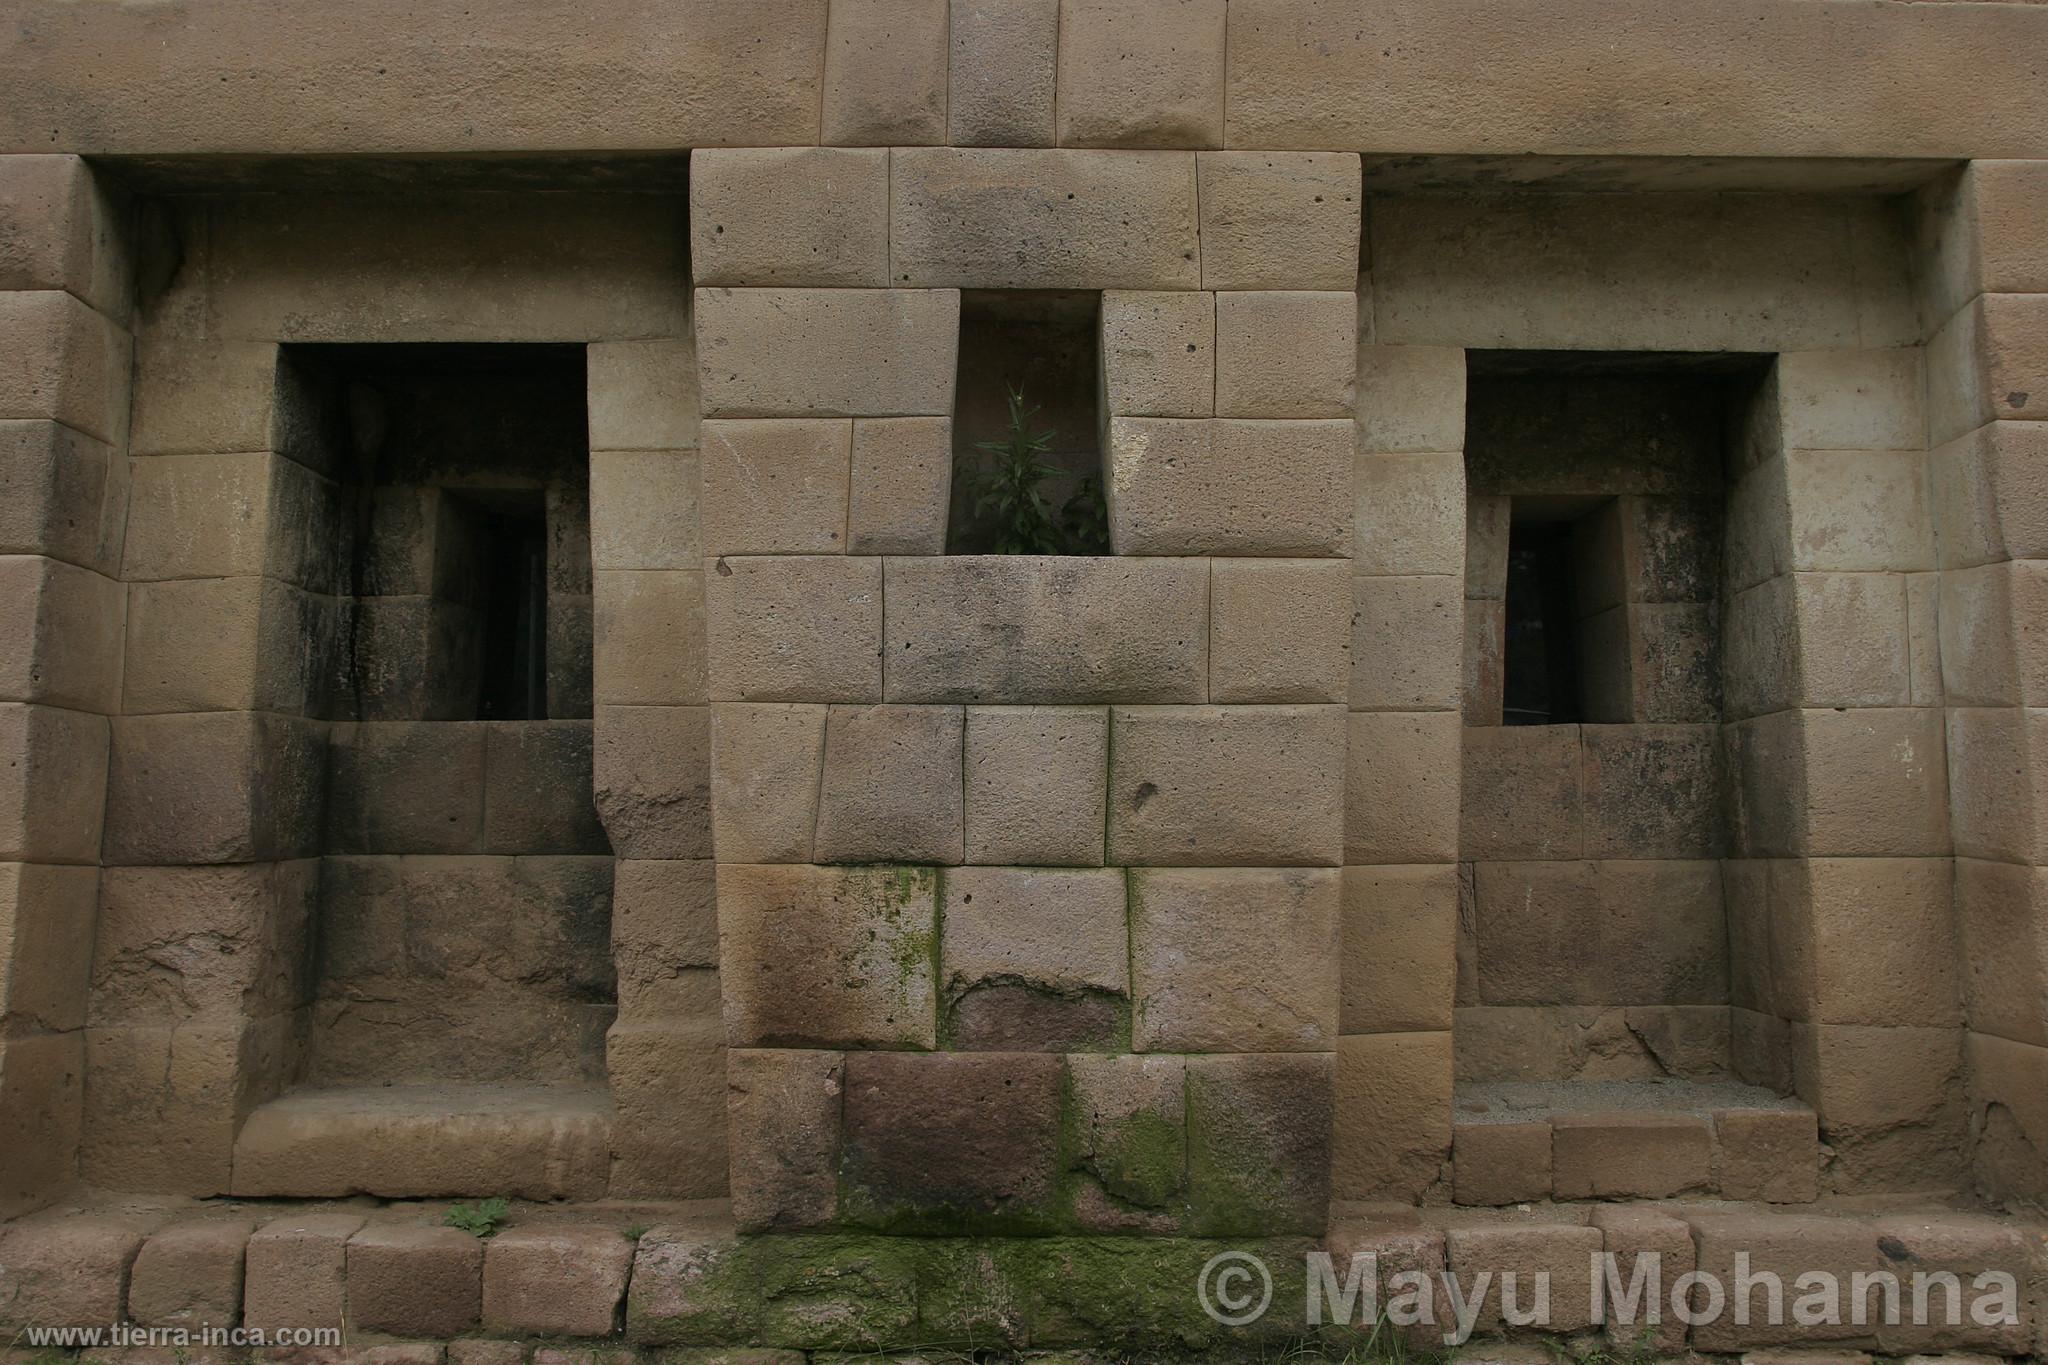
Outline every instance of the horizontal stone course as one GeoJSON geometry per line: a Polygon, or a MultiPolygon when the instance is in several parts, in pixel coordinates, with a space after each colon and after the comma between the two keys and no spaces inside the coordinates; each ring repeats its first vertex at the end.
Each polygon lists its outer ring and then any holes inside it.
{"type": "Polygon", "coordinates": [[[959,297],[955,289],[921,288],[870,290],[709,287],[696,291],[695,321],[704,417],[804,417],[951,414],[957,357],[959,297]]]}
{"type": "Polygon", "coordinates": [[[1203,866],[1248,865],[1336,865],[1342,861],[1345,743],[1345,714],[1336,706],[1115,707],[1111,720],[1108,861],[1117,864],[1203,866]]]}
{"type": "Polygon", "coordinates": [[[1352,508],[1350,493],[1354,432],[1349,420],[1191,420],[1121,417],[1109,421],[1108,500],[1111,541],[1118,555],[1190,555],[1343,556],[1350,550],[1352,508]]]}

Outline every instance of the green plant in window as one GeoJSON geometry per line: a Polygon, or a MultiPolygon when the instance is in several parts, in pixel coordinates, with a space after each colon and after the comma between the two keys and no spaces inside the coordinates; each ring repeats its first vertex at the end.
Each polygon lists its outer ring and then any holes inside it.
{"type": "Polygon", "coordinates": [[[1062,548],[1060,528],[1040,485],[1060,472],[1043,458],[1050,451],[1055,432],[1048,430],[1032,433],[1030,425],[1041,409],[1026,406],[1022,388],[1008,388],[1009,429],[1003,440],[977,442],[975,448],[984,458],[969,467],[973,515],[983,531],[990,552],[1005,554],[1058,554],[1062,548]]]}
{"type": "Polygon", "coordinates": [[[1078,555],[1104,555],[1111,552],[1106,504],[1099,479],[1091,475],[1083,478],[1062,508],[1060,520],[1067,544],[1067,553],[1078,555]]]}

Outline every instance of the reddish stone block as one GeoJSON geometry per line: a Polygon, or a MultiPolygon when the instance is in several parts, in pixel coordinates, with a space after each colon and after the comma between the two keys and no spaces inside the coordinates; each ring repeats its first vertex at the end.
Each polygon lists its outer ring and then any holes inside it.
{"type": "Polygon", "coordinates": [[[616,1229],[602,1226],[511,1228],[490,1239],[484,1253],[482,1314],[485,1330],[553,1337],[603,1337],[615,1331],[635,1245],[616,1229]]]}
{"type": "Polygon", "coordinates": [[[1333,1053],[1274,1053],[1189,1057],[1187,1065],[1187,1133],[1190,1211],[1187,1230],[1201,1236],[1314,1234],[1325,1229],[1329,1209],[1335,1061],[1333,1053]]]}
{"type": "Polygon", "coordinates": [[[1708,1188],[1712,1170],[1712,1130],[1706,1116],[1650,1113],[1566,1114],[1553,1121],[1553,1184],[1558,1199],[1615,1198],[1666,1198],[1683,1192],[1708,1188]]]}
{"type": "Polygon", "coordinates": [[[1490,1272],[1474,1328],[1483,1335],[1516,1326],[1531,1327],[1530,1319],[1543,1305],[1538,1287],[1547,1275],[1547,1315],[1541,1329],[1548,1334],[1562,1334],[1591,1326],[1591,1284],[1596,1255],[1603,1247],[1602,1232],[1592,1227],[1555,1223],[1518,1223],[1453,1227],[1446,1229],[1446,1247],[1450,1269],[1463,1287],[1474,1288],[1481,1273],[1490,1272]]]}
{"type": "Polygon", "coordinates": [[[246,1326],[267,1331],[285,1327],[338,1325],[343,1321],[346,1289],[346,1248],[349,1240],[363,1227],[365,1219],[348,1213],[283,1218],[259,1228],[249,1240],[245,1254],[243,1313],[246,1326]]]}
{"type": "Polygon", "coordinates": [[[197,1221],[175,1224],[151,1235],[141,1248],[130,1274],[129,1314],[137,1323],[156,1326],[233,1326],[240,1318],[244,1281],[244,1251],[254,1225],[243,1221],[197,1221]]]}
{"type": "Polygon", "coordinates": [[[103,1327],[123,1319],[122,1293],[130,1266],[148,1230],[146,1224],[121,1218],[75,1217],[53,1222],[29,1222],[0,1227],[0,1326],[103,1327]]]}
{"type": "Polygon", "coordinates": [[[354,1329],[415,1338],[447,1338],[475,1328],[480,1318],[484,1248],[481,1240],[453,1228],[374,1224],[355,1234],[346,1247],[348,1317],[354,1329]]]}
{"type": "Polygon", "coordinates": [[[1462,1205],[1496,1206],[1549,1199],[1552,1189],[1552,1131],[1549,1122],[1519,1123],[1454,1123],[1452,1153],[1455,1202],[1462,1205]]]}
{"type": "Polygon", "coordinates": [[[1717,1191],[1726,1199],[1805,1204],[1818,1198],[1819,1147],[1816,1114],[1806,1109],[1718,1110],[1712,1117],[1715,1135],[1717,1191]]]}

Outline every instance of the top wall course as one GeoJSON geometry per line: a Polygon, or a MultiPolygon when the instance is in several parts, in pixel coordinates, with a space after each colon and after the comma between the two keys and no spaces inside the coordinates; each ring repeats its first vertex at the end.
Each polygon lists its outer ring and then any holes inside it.
{"type": "Polygon", "coordinates": [[[830,5],[821,104],[820,142],[842,146],[939,145],[947,140],[949,0],[834,0],[830,5]]]}
{"type": "Polygon", "coordinates": [[[690,189],[691,266],[696,284],[879,287],[888,283],[888,151],[878,148],[702,149],[692,154],[690,189]]]}

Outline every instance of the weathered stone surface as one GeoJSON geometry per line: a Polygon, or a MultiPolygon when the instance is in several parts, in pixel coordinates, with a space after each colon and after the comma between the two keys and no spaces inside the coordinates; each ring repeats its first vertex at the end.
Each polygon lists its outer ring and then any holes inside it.
{"type": "Polygon", "coordinates": [[[1118,1044],[1127,1010],[1129,946],[1126,927],[1124,874],[1118,869],[988,868],[963,868],[945,876],[941,961],[948,1039],[955,1049],[1001,1051],[1075,1051],[1118,1044]]]}
{"type": "Polygon", "coordinates": [[[1876,1346],[1876,1335],[1867,1318],[1861,1323],[1850,1322],[1849,1295],[1853,1275],[1881,1269],[1873,1228],[1867,1220],[1733,1211],[1688,1213],[1684,1220],[1691,1226],[1701,1272],[1721,1278],[1728,1295],[1729,1311],[1714,1322],[1694,1325],[1695,1344],[1724,1349],[1829,1343],[1876,1346]],[[1770,1312],[1771,1292],[1764,1271],[1779,1277],[1782,1303],[1791,1303],[1797,1278],[1812,1271],[1839,1278],[1837,1321],[1799,1323],[1789,1311],[1770,1312]],[[1752,1277],[1746,1288],[1746,1325],[1735,1322],[1738,1294],[1735,1256],[1747,1252],[1752,1277]]]}
{"type": "MultiPolygon", "coordinates": [[[[325,746],[321,726],[273,715],[229,712],[118,718],[106,783],[107,860],[114,863],[148,865],[267,861],[309,854],[318,849],[325,746]]],[[[65,715],[67,767],[89,760],[97,744],[87,717],[65,715]]],[[[81,810],[72,816],[71,831],[93,829],[98,822],[81,810]]],[[[96,783],[74,789],[86,801],[99,789],[96,783]]],[[[4,736],[8,708],[0,705],[0,736],[4,736]]],[[[49,816],[64,809],[58,805],[40,807],[49,816]]]]}
{"type": "Polygon", "coordinates": [[[591,544],[593,570],[686,570],[702,568],[703,549],[699,528],[699,462],[693,451],[600,451],[590,455],[591,544]]]}
{"type": "Polygon", "coordinates": [[[484,1330],[551,1337],[604,1337],[613,1333],[634,1253],[634,1244],[615,1228],[600,1226],[509,1227],[485,1244],[481,1312],[484,1330]]]}
{"type": "Polygon", "coordinates": [[[1108,861],[1119,864],[1220,865],[1337,865],[1343,852],[1345,714],[1340,708],[1321,706],[1119,707],[1112,711],[1111,750],[1114,760],[1109,797],[1108,861]]]}
{"type": "MultiPolygon", "coordinates": [[[[1466,567],[1466,503],[1463,457],[1455,452],[1415,453],[1373,453],[1362,450],[1354,468],[1354,539],[1351,552],[1353,572],[1363,575],[1418,574],[1459,574],[1466,567]]],[[[1468,600],[1482,595],[1468,572],[1464,591],[1468,600]]]]}
{"type": "Polygon", "coordinates": [[[1178,0],[1162,5],[1119,0],[1061,0],[1059,18],[1058,142],[1063,146],[1176,147],[1218,147],[1223,143],[1225,0],[1178,0]]]}
{"type": "Polygon", "coordinates": [[[964,860],[963,709],[955,706],[832,706],[826,721],[814,856],[818,862],[903,862],[957,864],[964,860]]]}
{"type": "Polygon", "coordinates": [[[7,553],[40,553],[112,575],[118,571],[126,525],[130,465],[115,459],[103,444],[52,421],[0,421],[0,476],[10,493],[5,507],[0,509],[0,549],[7,553]]]}
{"type": "Polygon", "coordinates": [[[947,141],[956,146],[1051,146],[1054,142],[1059,0],[952,0],[947,141]]]}
{"type": "Polygon", "coordinates": [[[1118,289],[1193,289],[1201,286],[1193,155],[1185,152],[931,148],[897,150],[891,157],[891,283],[903,287],[1118,289]]]}
{"type": "Polygon", "coordinates": [[[1924,442],[1926,427],[1921,351],[1916,347],[1888,350],[1792,351],[1777,357],[1776,384],[1779,434],[1787,450],[1828,451],[1899,451],[1924,442]]]}
{"type": "Polygon", "coordinates": [[[122,588],[101,574],[42,556],[0,554],[0,661],[0,696],[10,701],[37,702],[104,714],[116,710],[120,696],[122,588]]]}
{"type": "Polygon", "coordinates": [[[694,567],[690,570],[628,571],[604,570],[594,573],[592,636],[592,700],[597,705],[702,705],[707,693],[707,638],[704,607],[705,575],[694,567]]]}
{"type": "Polygon", "coordinates": [[[1468,728],[1463,735],[1463,787],[1461,852],[1470,860],[1579,857],[1584,851],[1583,795],[1580,774],[1580,732],[1577,726],[1502,726],[1468,728]]]}
{"type": "Polygon", "coordinates": [[[1348,699],[1355,710],[1452,710],[1459,704],[1465,607],[1456,575],[1421,576],[1357,577],[1352,580],[1351,640],[1348,699]]]}
{"type": "Polygon", "coordinates": [[[709,690],[713,701],[871,702],[882,697],[883,559],[832,555],[727,558],[705,575],[706,615],[710,651],[709,690]]]}
{"type": "Polygon", "coordinates": [[[1718,1110],[1712,1115],[1715,1149],[1714,1184],[1723,1198],[1781,1203],[1808,1203],[1817,1197],[1818,1140],[1815,1114],[1806,1110],[1757,1109],[1753,1110],[1718,1110]]]}
{"type": "MultiPolygon", "coordinates": [[[[831,417],[891,415],[949,415],[952,409],[958,335],[959,294],[953,289],[899,288],[860,291],[821,289],[710,287],[696,291],[696,323],[704,417],[831,417]]],[[[906,274],[899,248],[898,275],[906,274]]]]}
{"type": "Polygon", "coordinates": [[[697,446],[699,414],[698,359],[694,343],[689,338],[603,341],[586,346],[586,362],[589,446],[592,451],[681,451],[697,446]]]}
{"type": "Polygon", "coordinates": [[[714,867],[710,860],[624,860],[615,863],[611,921],[611,954],[616,967],[620,1009],[633,1014],[678,1014],[694,1001],[685,982],[700,969],[717,967],[718,956],[714,867]]]}
{"type": "Polygon", "coordinates": [[[1328,1051],[1284,1055],[1194,1056],[1186,1064],[1190,1230],[1203,1235],[1231,1236],[1288,1232],[1318,1234],[1325,1228],[1329,1211],[1334,1058],[1328,1051]]]}
{"type": "MultiPolygon", "coordinates": [[[[1961,988],[1956,970],[1957,922],[1952,907],[1952,885],[1963,876],[1936,858],[1815,858],[1776,866],[1771,880],[1772,982],[1778,1009],[1790,1017],[1824,1023],[1942,1026],[1959,1025],[1961,988]],[[1873,922],[1886,926],[1882,935],[1870,932],[1873,922]]],[[[2023,934],[2011,942],[2013,951],[2025,952],[2023,934]]]]}
{"type": "Polygon", "coordinates": [[[1336,961],[1340,890],[1334,871],[1202,868],[1145,870],[1131,874],[1131,948],[1134,1047],[1140,1051],[1328,1051],[1337,1032],[1336,961]]]}
{"type": "Polygon", "coordinates": [[[1108,415],[1190,418],[1210,417],[1215,411],[1217,302],[1213,292],[1107,290],[1101,300],[1101,347],[1108,415]]]}
{"type": "Polygon", "coordinates": [[[131,302],[128,272],[132,267],[124,227],[125,202],[98,183],[94,172],[81,157],[66,155],[13,155],[0,173],[0,234],[9,244],[0,254],[0,287],[9,290],[68,289],[117,321],[126,321],[131,302]]]}
{"type": "Polygon", "coordinates": [[[944,553],[953,467],[951,419],[939,417],[855,418],[852,429],[851,485],[847,523],[847,552],[859,555],[939,554],[944,553]]]}
{"type": "Polygon", "coordinates": [[[1108,495],[1111,538],[1118,555],[1192,555],[1341,556],[1347,552],[1351,533],[1350,474],[1353,456],[1353,429],[1350,421],[1205,421],[1132,417],[1109,420],[1108,495]]]}
{"type": "Polygon", "coordinates": [[[1484,1004],[1706,1004],[1725,999],[1727,978],[1725,922],[1719,864],[1709,861],[1478,863],[1476,909],[1477,983],[1484,1004]]]}
{"type": "Polygon", "coordinates": [[[1220,703],[1339,703],[1345,701],[1350,680],[1352,585],[1347,565],[1339,560],[1219,559],[1211,562],[1209,701],[1220,703]]]}
{"type": "Polygon", "coordinates": [[[711,856],[710,779],[710,709],[706,707],[642,707],[608,706],[601,708],[593,726],[595,802],[614,853],[627,858],[701,858],[711,856]]]}
{"type": "Polygon", "coordinates": [[[702,428],[702,518],[705,552],[709,555],[812,555],[842,553],[846,550],[851,460],[852,423],[842,419],[707,421],[702,428]]]}
{"type": "Polygon", "coordinates": [[[346,1212],[287,1216],[262,1225],[250,1238],[245,1251],[242,1317],[245,1326],[271,1334],[284,1327],[341,1322],[345,1311],[347,1242],[364,1224],[364,1217],[346,1212]]]}
{"type": "Polygon", "coordinates": [[[942,144],[948,139],[948,0],[853,0],[830,9],[821,92],[821,141],[828,144],[878,147],[942,144]]]}
{"type": "Polygon", "coordinates": [[[1427,1031],[1450,1028],[1455,978],[1458,929],[1458,876],[1453,866],[1437,864],[1347,868],[1343,870],[1341,998],[1341,1026],[1344,1033],[1427,1031]]]}
{"type": "Polygon", "coordinates": [[[359,1331],[383,1332],[402,1337],[447,1338],[478,1326],[485,1244],[475,1237],[452,1228],[373,1223],[355,1234],[347,1244],[348,1320],[359,1331]]]}
{"type": "Polygon", "coordinates": [[[303,715],[316,688],[307,637],[309,621],[297,591],[272,579],[234,578],[132,584],[128,591],[123,707],[128,714],[207,711],[262,710],[303,715]]]}
{"type": "Polygon", "coordinates": [[[1712,1125],[1702,1114],[1562,1114],[1553,1121],[1553,1157],[1555,1190],[1560,1199],[1613,1198],[1670,1198],[1683,1192],[1706,1190],[1712,1183],[1712,1125]]]}
{"type": "Polygon", "coordinates": [[[1547,1331],[1575,1331],[1591,1325],[1591,1278],[1605,1239],[1599,1229],[1548,1221],[1544,1222],[1446,1227],[1445,1234],[1450,1272],[1469,1284],[1484,1270],[1493,1274],[1475,1311],[1478,1330],[1492,1334],[1515,1326],[1530,1327],[1544,1299],[1548,1298],[1547,1331]]]}
{"type": "Polygon", "coordinates": [[[2037,1046],[2048,1046],[2048,913],[2044,913],[2044,897],[2048,897],[2048,871],[1965,857],[1954,862],[1954,909],[1958,935],[1962,992],[1973,1029],[2037,1046]]]}
{"type": "Polygon", "coordinates": [[[6,1305],[4,1321],[10,1326],[50,1326],[103,1327],[124,1320],[123,1290],[131,1264],[151,1227],[147,1220],[112,1216],[88,1216],[12,1224],[0,1231],[0,1301],[6,1305]]]}
{"type": "Polygon", "coordinates": [[[613,1127],[610,1196],[721,1198],[728,1190],[729,1147],[727,1124],[720,1101],[726,1086],[726,1052],[710,1014],[718,977],[707,973],[705,1002],[685,1020],[662,1019],[643,1024],[631,1020],[613,1024],[606,1037],[606,1074],[616,1115],[613,1127]]]}
{"type": "Polygon", "coordinates": [[[179,1222],[151,1234],[137,1256],[129,1274],[128,1315],[141,1324],[171,1327],[231,1326],[240,1320],[244,1287],[244,1251],[254,1224],[244,1221],[210,1219],[179,1222]]]}
{"type": "Polygon", "coordinates": [[[699,149],[691,154],[691,269],[698,285],[881,287],[887,284],[887,152],[835,147],[699,149]]]}
{"type": "Polygon", "coordinates": [[[818,799],[823,770],[827,707],[821,705],[753,704],[724,703],[712,708],[712,786],[714,843],[721,861],[732,863],[812,862],[818,799]]]}
{"type": "Polygon", "coordinates": [[[1946,569],[2008,559],[2048,558],[2048,500],[2032,480],[2032,471],[2048,449],[2048,428],[2038,423],[1992,422],[1934,450],[1929,457],[1930,492],[1939,562],[1946,569]]]}
{"type": "Polygon", "coordinates": [[[1076,1218],[1084,1228],[1099,1232],[1167,1231],[1176,1228],[1187,1189],[1186,1059],[1177,1055],[1076,1055],[1066,1058],[1072,1122],[1076,1128],[1074,1161],[1089,1181],[1077,1196],[1076,1218]]]}
{"type": "Polygon", "coordinates": [[[482,843],[485,852],[508,854],[606,854],[611,852],[592,800],[593,730],[590,721],[494,721],[486,724],[485,780],[482,843]]]}
{"type": "Polygon", "coordinates": [[[1621,1286],[1626,1287],[1638,1275],[1644,1276],[1645,1296],[1631,1314],[1623,1294],[1610,1289],[1603,1297],[1604,1325],[1609,1341],[1637,1348],[1645,1341],[1659,1351],[1682,1351],[1689,1326],[1672,1311],[1672,1290],[1682,1277],[1696,1268],[1696,1254],[1688,1225],[1654,1208],[1596,1207],[1589,1215],[1589,1223],[1603,1235],[1605,1255],[1611,1257],[1621,1286]]]}
{"type": "Polygon", "coordinates": [[[1456,451],[1464,446],[1466,370],[1464,350],[1455,347],[1359,345],[1356,357],[1355,399],[1360,451],[1370,453],[1456,451]]]}
{"type": "Polygon", "coordinates": [[[1340,1199],[1389,1199],[1412,1204],[1443,1178],[1443,1166],[1451,1150],[1452,1048],[1448,1031],[1347,1036],[1337,1040],[1333,1197],[1340,1199]]]}
{"type": "Polygon", "coordinates": [[[1587,725],[1581,728],[1581,781],[1585,806],[1584,853],[1592,858],[1708,858],[1720,855],[1721,754],[1717,726],[1587,725]]]}
{"type": "Polygon", "coordinates": [[[97,926],[100,874],[93,868],[0,862],[0,996],[10,1017],[20,1021],[17,1032],[78,1030],[86,1021],[86,999],[96,940],[119,942],[118,925],[97,926]]]}
{"type": "Polygon", "coordinates": [[[858,1223],[907,1230],[926,1224],[939,1227],[1025,1228],[1051,1215],[1057,1173],[1063,1072],[1059,1056],[1040,1053],[933,1054],[860,1052],[847,1054],[842,1162],[842,1216],[858,1223]]]}
{"type": "Polygon", "coordinates": [[[1101,707],[969,707],[966,713],[965,762],[965,851],[967,863],[1054,866],[1093,866],[1103,862],[1109,711],[1101,707]]]}
{"type": "Polygon", "coordinates": [[[1238,418],[1347,418],[1352,417],[1358,329],[1356,293],[1346,289],[1338,291],[1233,291],[1216,294],[1216,416],[1238,418]]]}
{"type": "Polygon", "coordinates": [[[1496,1206],[1547,1200],[1552,1192],[1552,1130],[1549,1122],[1489,1122],[1454,1121],[1451,1131],[1455,1200],[1459,1205],[1496,1206]]]}
{"type": "Polygon", "coordinates": [[[127,332],[72,294],[58,289],[0,293],[0,343],[16,361],[0,379],[0,420],[54,419],[99,441],[119,447],[127,438],[131,340],[127,332]]]}
{"type": "Polygon", "coordinates": [[[1358,271],[1361,219],[1361,168],[1357,156],[1348,153],[1207,151],[1197,155],[1201,199],[1202,289],[1353,289],[1358,271]]]}
{"type": "Polygon", "coordinates": [[[1457,756],[1463,728],[1458,713],[1353,712],[1348,715],[1344,831],[1344,862],[1353,864],[1449,862],[1459,857],[1460,782],[1457,756]]]}
{"type": "Polygon", "coordinates": [[[888,559],[885,568],[887,699],[892,702],[990,702],[1044,704],[1122,701],[1173,702],[1202,700],[1207,646],[1206,565],[1197,560],[990,556],[888,559]]]}
{"type": "Polygon", "coordinates": [[[845,1057],[841,1053],[787,1049],[735,1049],[727,1053],[728,1109],[732,1134],[731,1194],[734,1220],[742,1232],[812,1226],[832,1221],[837,1211],[841,1105],[845,1082],[845,1057]]]}
{"type": "Polygon", "coordinates": [[[727,1037],[731,1046],[933,1046],[935,1042],[935,947],[937,880],[932,871],[909,868],[830,868],[807,866],[728,865],[718,868],[721,962],[727,1037]]]}

